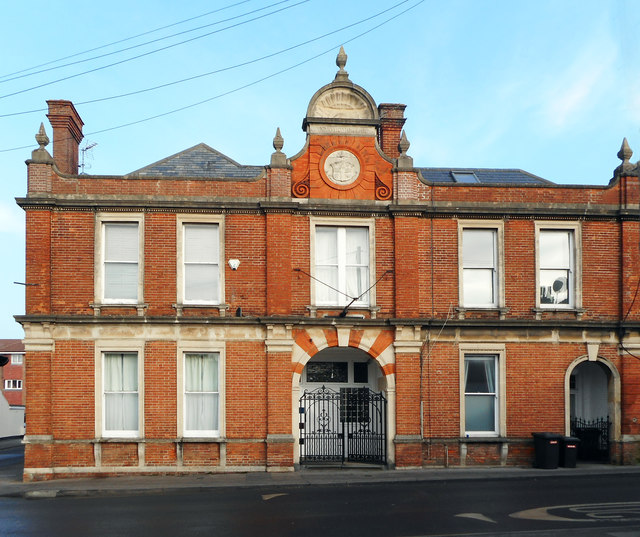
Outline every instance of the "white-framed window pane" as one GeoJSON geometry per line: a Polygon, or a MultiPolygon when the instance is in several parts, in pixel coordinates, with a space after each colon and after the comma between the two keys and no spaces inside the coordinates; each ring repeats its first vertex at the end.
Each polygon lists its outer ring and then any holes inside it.
{"type": "Polygon", "coordinates": [[[480,305],[489,306],[495,304],[494,279],[494,270],[490,269],[463,269],[463,276],[464,304],[467,306],[473,305],[477,306],[480,305]]]}
{"type": "Polygon", "coordinates": [[[104,299],[112,301],[137,301],[138,297],[139,261],[139,249],[138,222],[110,222],[104,224],[104,299]]]}
{"type": "Polygon", "coordinates": [[[185,301],[194,301],[215,302],[219,302],[219,267],[216,265],[196,264],[190,265],[185,265],[185,301]]]}
{"type": "Polygon", "coordinates": [[[138,292],[138,263],[114,263],[106,262],[104,269],[104,276],[105,282],[104,289],[104,299],[137,300],[138,292]]]}
{"type": "Polygon", "coordinates": [[[369,266],[368,229],[360,227],[350,227],[345,229],[346,240],[345,249],[345,265],[369,266]]]}
{"type": "Polygon", "coordinates": [[[105,353],[103,361],[104,365],[103,372],[104,394],[104,416],[105,422],[104,426],[106,431],[138,431],[138,361],[136,353],[105,353]]]}
{"type": "Polygon", "coordinates": [[[201,431],[211,432],[219,430],[219,355],[215,353],[187,353],[184,358],[185,412],[185,431],[201,431]]]}
{"type": "Polygon", "coordinates": [[[486,267],[495,268],[495,242],[496,232],[493,230],[477,229],[465,229],[463,232],[463,268],[472,267],[470,268],[486,267]]]}
{"type": "Polygon", "coordinates": [[[19,365],[23,364],[23,356],[21,355],[12,355],[11,360],[11,364],[14,365],[19,365]]]}
{"type": "Polygon", "coordinates": [[[540,300],[541,304],[562,304],[566,305],[570,303],[571,287],[570,270],[546,270],[540,269],[540,300]]]}
{"type": "Polygon", "coordinates": [[[105,233],[105,261],[118,262],[129,262],[138,263],[138,223],[107,223],[104,225],[105,233]]]}
{"type": "Polygon", "coordinates": [[[185,421],[185,428],[189,431],[217,431],[219,428],[218,415],[219,417],[219,394],[199,393],[186,394],[185,406],[186,404],[185,421]]]}
{"type": "Polygon", "coordinates": [[[491,432],[495,430],[495,404],[496,398],[492,395],[488,396],[480,395],[467,395],[465,399],[465,429],[469,432],[479,432],[484,431],[491,432]]]}
{"type": "Polygon", "coordinates": [[[329,265],[338,266],[338,255],[337,228],[324,226],[317,226],[315,234],[316,242],[315,247],[316,265],[320,266],[329,265]]]}
{"type": "Polygon", "coordinates": [[[369,259],[369,228],[360,226],[337,227],[333,226],[316,226],[315,231],[315,254],[316,302],[320,305],[330,305],[341,306],[349,303],[355,298],[359,299],[353,303],[357,306],[367,305],[369,301],[368,293],[363,295],[369,287],[370,274],[369,259]]]}
{"type": "MultiPolygon", "coordinates": [[[[369,288],[369,271],[368,267],[346,267],[346,294],[351,297],[358,297],[364,293],[369,288]]],[[[361,296],[360,301],[368,302],[368,300],[366,296],[361,296]]]]}
{"type": "Polygon", "coordinates": [[[467,357],[465,360],[465,393],[495,393],[495,357],[467,357]]]}
{"type": "Polygon", "coordinates": [[[539,235],[540,257],[540,269],[563,268],[571,268],[571,231],[553,230],[542,230],[539,235]]]}
{"type": "Polygon", "coordinates": [[[138,398],[137,393],[107,393],[105,396],[105,427],[107,431],[138,431],[138,398]]]}
{"type": "Polygon", "coordinates": [[[337,290],[339,285],[338,278],[338,267],[317,266],[316,271],[316,277],[318,281],[316,281],[316,299],[319,304],[336,304],[339,300],[337,290]]]}
{"type": "Polygon", "coordinates": [[[22,380],[18,379],[6,379],[4,385],[4,389],[7,390],[21,390],[22,388],[22,380]]]}
{"type": "Polygon", "coordinates": [[[497,358],[493,356],[465,356],[464,382],[465,390],[465,431],[470,432],[495,432],[496,428],[497,400],[498,390],[496,382],[496,374],[497,358]]]}
{"type": "Polygon", "coordinates": [[[220,299],[220,258],[219,228],[218,224],[193,223],[195,224],[183,224],[184,238],[184,301],[188,303],[219,303],[220,299]]]}
{"type": "Polygon", "coordinates": [[[219,264],[219,236],[217,224],[184,224],[185,250],[184,256],[185,262],[194,263],[204,263],[219,264]]]}

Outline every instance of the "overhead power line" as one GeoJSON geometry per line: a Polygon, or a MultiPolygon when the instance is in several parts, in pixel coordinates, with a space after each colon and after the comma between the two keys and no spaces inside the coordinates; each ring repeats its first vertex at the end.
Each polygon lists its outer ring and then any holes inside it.
{"type": "MultiPolygon", "coordinates": [[[[240,63],[199,74],[179,80],[169,82],[151,87],[110,96],[73,103],[77,106],[79,106],[127,97],[156,90],[228,71],[256,63],[282,54],[340,32],[367,22],[397,8],[411,0],[403,0],[388,8],[368,17],[300,43],[263,56],[240,63]]],[[[32,110],[0,114],[0,118],[42,112],[47,110],[46,107],[32,110]]]]}
{"type": "MultiPolygon", "coordinates": [[[[290,0],[280,0],[267,6],[208,24],[165,36],[117,50],[68,63],[24,74],[3,80],[0,80],[0,84],[46,72],[87,62],[118,54],[168,39],[200,30],[244,17],[270,8],[285,3],[292,1],[290,0]]],[[[192,41],[192,39],[171,45],[174,46],[192,41]]],[[[196,36],[195,40],[212,34],[210,33],[200,36],[196,36]]],[[[161,48],[156,51],[164,50],[166,48],[161,48]]],[[[250,22],[257,19],[251,19],[250,22]]],[[[138,58],[134,56],[132,59],[138,58]]]]}
{"type": "MultiPolygon", "coordinates": [[[[216,30],[176,43],[128,58],[92,69],[47,82],[0,96],[0,99],[2,99],[24,93],[60,82],[102,70],[163,51],[187,43],[230,29],[270,16],[308,2],[312,0],[301,0],[295,4],[281,8],[259,16],[216,30]]],[[[282,3],[282,1],[271,5],[270,7],[282,3]]]]}
{"type": "Polygon", "coordinates": [[[128,37],[69,55],[27,68],[0,76],[0,80],[43,67],[69,59],[86,54],[141,37],[188,22],[216,13],[226,10],[251,1],[253,0],[244,0],[192,17],[173,23],[150,30],[128,37]]]}
{"type": "MultiPolygon", "coordinates": [[[[216,95],[209,98],[161,113],[134,121],[95,131],[89,133],[85,133],[85,137],[93,136],[139,124],[187,110],[237,92],[260,83],[301,66],[329,53],[335,51],[339,46],[348,44],[372,32],[413,9],[426,1],[424,0],[419,0],[415,3],[404,10],[386,19],[378,24],[359,34],[334,46],[297,63],[254,81],[216,95]]],[[[6,149],[0,149],[0,153],[28,149],[34,147],[34,144],[6,149]]]]}

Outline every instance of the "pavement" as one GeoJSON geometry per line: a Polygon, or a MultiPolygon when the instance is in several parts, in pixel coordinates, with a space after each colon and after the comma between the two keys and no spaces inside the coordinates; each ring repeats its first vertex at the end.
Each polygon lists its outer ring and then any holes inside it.
{"type": "Polygon", "coordinates": [[[578,463],[576,468],[539,469],[528,467],[469,467],[401,469],[391,470],[369,467],[326,468],[305,468],[292,472],[211,473],[203,474],[131,476],[61,479],[26,483],[22,482],[22,465],[23,449],[19,438],[9,439],[0,439],[0,497],[20,497],[34,499],[40,498],[156,494],[183,492],[196,492],[228,487],[260,487],[276,490],[281,487],[325,486],[332,485],[346,486],[367,484],[421,482],[456,480],[488,480],[637,474],[640,478],[640,466],[617,466],[605,464],[592,464],[578,463]]]}

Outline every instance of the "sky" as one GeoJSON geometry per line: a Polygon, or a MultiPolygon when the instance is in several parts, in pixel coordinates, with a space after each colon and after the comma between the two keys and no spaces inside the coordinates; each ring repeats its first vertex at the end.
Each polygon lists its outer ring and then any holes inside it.
{"type": "Polygon", "coordinates": [[[24,286],[13,282],[24,282],[24,215],[14,198],[26,196],[26,161],[37,146],[34,137],[42,121],[50,138],[53,134],[46,118],[46,99],[72,100],[85,124],[82,148],[97,144],[84,152],[84,173],[113,176],[128,173],[203,142],[242,164],[268,165],[275,131],[280,127],[288,157],[297,154],[306,139],[301,127],[311,96],[335,77],[337,51],[344,45],[350,79],[368,91],[377,103],[406,103],[405,130],[416,167],[519,168],[559,184],[607,185],[619,161],[616,155],[625,136],[638,159],[640,153],[640,0],[340,0],[185,0],[111,0],[107,2],[31,0],[3,5],[3,31],[0,36],[0,245],[5,260],[0,265],[0,338],[22,338],[23,332],[12,316],[24,314],[24,286]]]}

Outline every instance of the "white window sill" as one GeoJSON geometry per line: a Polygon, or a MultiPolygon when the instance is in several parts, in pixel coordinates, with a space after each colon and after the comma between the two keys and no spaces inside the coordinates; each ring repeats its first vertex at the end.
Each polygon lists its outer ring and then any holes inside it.
{"type": "Polygon", "coordinates": [[[141,317],[145,315],[146,309],[148,308],[148,304],[144,303],[134,303],[128,302],[114,303],[108,302],[110,303],[89,303],[90,307],[94,310],[94,316],[100,316],[103,309],[128,308],[135,308],[137,315],[141,317]]]}
{"type": "Polygon", "coordinates": [[[465,436],[460,441],[494,441],[500,438],[499,434],[496,432],[478,432],[476,433],[465,433],[465,436]]]}
{"type": "Polygon", "coordinates": [[[185,436],[177,440],[180,442],[185,443],[226,443],[226,438],[219,436],[185,436]]]}
{"type": "MultiPolygon", "coordinates": [[[[346,307],[337,305],[333,306],[329,305],[307,305],[306,307],[309,312],[309,316],[313,318],[328,317],[330,312],[332,317],[338,317],[345,308],[346,307]]],[[[375,319],[380,308],[377,306],[357,306],[353,305],[348,307],[346,314],[343,318],[364,318],[366,317],[365,313],[369,313],[370,319],[375,319]]]]}
{"type": "Polygon", "coordinates": [[[177,303],[172,305],[173,308],[176,309],[176,315],[179,317],[183,315],[183,309],[218,309],[221,317],[225,317],[226,313],[229,308],[229,304],[219,303],[213,303],[209,304],[199,303],[177,303]]]}
{"type": "Polygon", "coordinates": [[[492,306],[464,306],[456,308],[456,310],[458,313],[458,319],[463,320],[466,316],[466,312],[497,312],[500,320],[504,320],[506,316],[510,309],[506,307],[492,306]]]}
{"type": "Polygon", "coordinates": [[[531,309],[535,314],[536,320],[542,320],[542,314],[546,312],[555,313],[574,313],[577,320],[580,320],[587,309],[572,307],[537,307],[531,309]]]}
{"type": "Polygon", "coordinates": [[[100,438],[97,439],[98,442],[115,443],[127,443],[125,442],[133,443],[137,443],[143,440],[136,431],[135,436],[126,436],[121,434],[107,435],[106,434],[100,438]]]}

